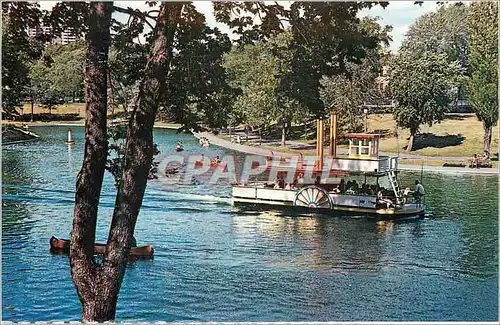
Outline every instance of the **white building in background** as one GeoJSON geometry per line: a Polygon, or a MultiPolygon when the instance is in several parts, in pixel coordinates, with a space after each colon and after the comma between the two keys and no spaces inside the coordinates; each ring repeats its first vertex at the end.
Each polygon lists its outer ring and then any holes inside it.
{"type": "Polygon", "coordinates": [[[43,33],[49,33],[53,30],[52,29],[50,26],[46,26],[40,25],[42,26],[36,26],[38,27],[28,29],[28,36],[33,38],[43,33]]]}
{"type": "Polygon", "coordinates": [[[68,44],[77,40],[77,38],[72,29],[71,28],[67,28],[61,33],[60,42],[62,44],[68,44]]]}
{"type": "MultiPolygon", "coordinates": [[[[78,38],[75,33],[74,33],[72,28],[67,28],[62,32],[60,37],[56,37],[49,43],[54,44],[68,44],[77,40],[78,40],[78,38]]],[[[33,38],[43,33],[50,33],[52,32],[52,28],[53,27],[40,25],[39,27],[32,28],[28,29],[28,36],[33,38]]]]}

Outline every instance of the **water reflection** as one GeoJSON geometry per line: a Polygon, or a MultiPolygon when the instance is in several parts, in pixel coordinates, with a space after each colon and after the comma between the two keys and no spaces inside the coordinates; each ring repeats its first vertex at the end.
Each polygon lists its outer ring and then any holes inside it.
{"type": "Polygon", "coordinates": [[[285,268],[289,267],[310,268],[328,270],[332,272],[348,272],[353,271],[378,272],[383,265],[382,261],[384,256],[384,243],[395,231],[394,223],[390,221],[378,222],[374,220],[337,217],[284,215],[276,211],[266,211],[258,213],[239,215],[234,216],[232,228],[238,243],[242,245],[257,244],[271,251],[278,258],[271,258],[273,265],[285,268]],[[293,258],[282,259],[280,248],[289,246],[293,245],[299,248],[300,253],[293,256],[293,258]]]}

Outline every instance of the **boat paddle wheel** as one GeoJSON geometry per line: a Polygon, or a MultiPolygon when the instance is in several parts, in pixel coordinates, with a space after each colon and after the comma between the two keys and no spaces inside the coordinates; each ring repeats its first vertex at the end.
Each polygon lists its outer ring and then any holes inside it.
{"type": "Polygon", "coordinates": [[[331,200],[327,192],[321,188],[314,186],[308,186],[299,190],[296,195],[293,204],[294,206],[298,206],[310,208],[328,209],[332,208],[331,200]]]}

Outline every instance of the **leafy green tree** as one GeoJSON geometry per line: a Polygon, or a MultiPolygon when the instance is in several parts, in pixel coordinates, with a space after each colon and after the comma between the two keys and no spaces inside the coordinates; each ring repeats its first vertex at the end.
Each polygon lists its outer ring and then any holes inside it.
{"type": "MultiPolygon", "coordinates": [[[[468,6],[460,2],[455,4],[441,4],[437,11],[427,13],[419,17],[415,23],[411,25],[399,50],[418,59],[425,52],[441,53],[446,55],[449,62],[458,61],[462,68],[461,72],[464,76],[466,72],[467,48],[467,40],[468,36],[466,19],[468,6]]],[[[461,78],[461,82],[457,90],[458,94],[457,99],[465,99],[466,96],[463,78],[461,78]]]]}
{"type": "Polygon", "coordinates": [[[254,45],[246,45],[233,51],[226,57],[224,65],[232,77],[231,86],[240,88],[242,93],[235,102],[235,110],[241,114],[245,122],[254,125],[258,125],[259,129],[269,127],[277,123],[281,124],[282,134],[282,145],[285,145],[286,135],[291,123],[299,121],[308,110],[301,109],[300,103],[290,95],[290,83],[293,79],[289,78],[293,57],[293,50],[289,48],[292,43],[292,34],[287,32],[271,37],[267,43],[261,42],[254,45]]]}
{"type": "Polygon", "coordinates": [[[137,92],[141,75],[146,63],[148,52],[148,45],[132,42],[127,35],[127,27],[120,25],[117,33],[112,41],[112,45],[109,56],[109,89],[110,99],[109,106],[113,112],[115,108],[121,108],[127,112],[131,112],[134,96],[137,92]]]}
{"type": "Polygon", "coordinates": [[[467,6],[462,3],[448,5],[444,4],[439,7],[437,11],[426,13],[419,17],[414,24],[410,26],[400,47],[400,51],[413,54],[416,58],[427,51],[446,54],[450,62],[455,61],[459,61],[462,67],[465,67],[465,63],[467,54],[467,6]]]}
{"type": "Polygon", "coordinates": [[[357,16],[358,11],[364,8],[369,8],[377,4],[384,7],[389,4],[385,2],[376,3],[372,2],[293,2],[290,9],[286,9],[278,3],[267,5],[263,2],[214,2],[214,8],[217,21],[226,23],[240,37],[237,41],[240,45],[258,42],[265,42],[277,33],[281,33],[288,29],[292,36],[292,42],[289,46],[291,57],[290,71],[280,77],[280,89],[286,92],[289,97],[293,98],[304,108],[317,117],[324,115],[326,110],[320,96],[321,80],[322,76],[332,76],[344,73],[348,62],[357,63],[366,56],[366,50],[377,47],[379,41],[377,37],[369,34],[366,30],[359,28],[360,20],[357,16]],[[255,23],[258,17],[261,23],[255,23]]]}
{"type": "Polygon", "coordinates": [[[359,118],[363,116],[363,104],[375,102],[379,101],[383,95],[377,87],[376,79],[379,75],[382,69],[382,62],[385,50],[390,41],[388,33],[393,27],[387,26],[382,27],[378,24],[377,18],[365,17],[360,23],[359,28],[365,30],[371,35],[379,39],[379,45],[375,48],[366,50],[366,57],[362,59],[360,63],[346,63],[346,73],[339,75],[328,77],[324,77],[321,81],[322,86],[321,93],[322,99],[326,107],[337,112],[340,129],[341,132],[357,132],[363,130],[364,119],[359,118]]]}
{"type": "Polygon", "coordinates": [[[470,72],[470,77],[468,80],[469,99],[478,118],[483,124],[484,133],[483,144],[484,151],[490,153],[491,147],[492,128],[497,124],[498,116],[498,4],[495,2],[476,2],[470,4],[467,17],[468,43],[468,59],[467,61],[470,72]]]}
{"type": "Polygon", "coordinates": [[[173,54],[171,66],[166,81],[168,86],[162,99],[162,107],[159,112],[159,118],[171,120],[181,124],[185,130],[208,128],[210,129],[228,126],[227,116],[229,115],[237,90],[229,87],[227,73],[222,64],[224,55],[231,50],[231,42],[228,36],[216,28],[211,28],[206,25],[204,16],[196,11],[194,6],[190,4],[185,4],[181,23],[178,27],[175,37],[175,46],[176,50],[173,54]]]}
{"type": "Polygon", "coordinates": [[[450,63],[445,54],[437,54],[427,51],[419,58],[409,57],[401,53],[394,63],[390,83],[390,89],[397,101],[397,106],[394,111],[394,117],[399,127],[406,128],[410,130],[410,138],[407,147],[407,151],[411,151],[413,146],[414,137],[422,124],[427,124],[430,126],[434,123],[439,122],[443,119],[445,114],[449,109],[450,104],[454,101],[457,94],[456,89],[458,85],[457,77],[460,73],[460,65],[458,61],[450,63]]]}
{"type": "Polygon", "coordinates": [[[85,50],[86,45],[84,41],[81,40],[64,45],[60,44],[48,46],[44,51],[44,62],[50,62],[47,77],[51,85],[51,91],[57,94],[62,98],[69,98],[82,97],[83,89],[83,80],[86,49],[85,50]]]}
{"type": "Polygon", "coordinates": [[[38,24],[34,17],[38,11],[38,5],[30,3],[10,3],[2,2],[2,110],[7,117],[19,115],[18,109],[22,107],[24,99],[26,96],[25,87],[29,82],[29,64],[38,54],[38,47],[30,41],[26,32],[26,27],[34,27],[38,24]]]}

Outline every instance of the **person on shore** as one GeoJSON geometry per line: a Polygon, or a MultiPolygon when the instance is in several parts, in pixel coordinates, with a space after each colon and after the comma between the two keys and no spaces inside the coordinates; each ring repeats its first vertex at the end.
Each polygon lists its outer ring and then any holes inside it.
{"type": "Polygon", "coordinates": [[[479,168],[478,161],[478,159],[477,154],[474,154],[473,158],[472,158],[470,167],[473,168],[479,168]]]}
{"type": "Polygon", "coordinates": [[[490,167],[491,163],[490,162],[490,156],[489,152],[485,150],[482,158],[483,163],[485,167],[490,167]]]}

